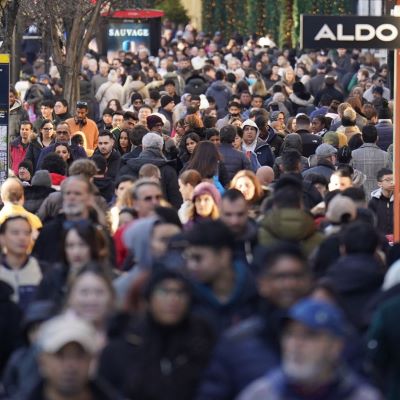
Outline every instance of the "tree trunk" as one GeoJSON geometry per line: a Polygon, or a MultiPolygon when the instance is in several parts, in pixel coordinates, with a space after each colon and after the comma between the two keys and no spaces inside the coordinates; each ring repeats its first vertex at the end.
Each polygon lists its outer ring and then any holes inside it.
{"type": "Polygon", "coordinates": [[[10,53],[12,44],[12,40],[18,12],[20,5],[20,0],[14,0],[10,2],[0,1],[1,10],[0,8],[0,28],[1,26],[0,36],[4,35],[4,40],[0,48],[0,53],[10,53]]]}

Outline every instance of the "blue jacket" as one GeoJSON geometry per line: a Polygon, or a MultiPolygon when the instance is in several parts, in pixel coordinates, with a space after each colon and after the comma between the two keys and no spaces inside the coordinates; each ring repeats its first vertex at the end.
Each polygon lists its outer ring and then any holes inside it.
{"type": "Polygon", "coordinates": [[[265,319],[258,317],[252,317],[226,332],[216,347],[210,364],[204,375],[203,381],[199,388],[196,400],[229,400],[233,399],[248,385],[256,379],[262,376],[279,365],[279,355],[272,341],[268,337],[265,319]]]}
{"type": "Polygon", "coordinates": [[[393,142],[393,126],[391,122],[386,120],[385,120],[378,122],[375,126],[378,132],[378,136],[379,140],[378,140],[377,144],[382,150],[387,151],[387,149],[393,142]]]}
{"type": "Polygon", "coordinates": [[[338,369],[337,376],[335,380],[321,393],[313,393],[309,395],[299,392],[294,385],[290,383],[288,378],[284,373],[281,368],[275,370],[251,384],[237,399],[240,400],[257,400],[261,399],[288,400],[365,400],[382,400],[380,393],[374,388],[368,384],[350,370],[343,367],[338,369]]]}
{"type": "Polygon", "coordinates": [[[206,96],[212,96],[215,100],[217,106],[218,114],[218,118],[222,118],[228,113],[227,106],[232,94],[231,90],[221,81],[214,81],[209,87],[206,92],[206,96]]]}
{"type": "Polygon", "coordinates": [[[217,334],[228,328],[253,315],[256,310],[258,302],[258,296],[253,276],[252,276],[248,267],[243,263],[239,261],[235,261],[233,267],[235,270],[235,279],[236,277],[235,287],[228,301],[223,303],[215,296],[212,290],[208,285],[194,281],[193,311],[195,315],[199,315],[207,320],[213,328],[217,334]]]}
{"type": "MultiPolygon", "coordinates": [[[[87,155],[83,147],[76,145],[70,145],[72,159],[74,160],[82,158],[87,158],[87,155]]],[[[54,143],[42,149],[39,156],[36,169],[38,170],[41,169],[44,157],[55,150],[56,143],[54,143]]]]}
{"type": "Polygon", "coordinates": [[[250,161],[244,154],[244,153],[237,150],[233,148],[232,144],[225,143],[221,143],[219,147],[219,151],[223,159],[224,164],[226,169],[229,180],[232,180],[235,174],[241,170],[251,169],[250,161]]]}

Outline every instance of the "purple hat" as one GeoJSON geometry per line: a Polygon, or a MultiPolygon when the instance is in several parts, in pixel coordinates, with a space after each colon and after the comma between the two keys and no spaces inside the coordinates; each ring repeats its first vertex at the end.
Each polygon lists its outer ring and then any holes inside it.
{"type": "Polygon", "coordinates": [[[193,200],[198,196],[206,194],[210,195],[213,199],[218,206],[221,200],[221,196],[217,188],[212,184],[208,182],[202,182],[195,187],[193,194],[193,200]]]}

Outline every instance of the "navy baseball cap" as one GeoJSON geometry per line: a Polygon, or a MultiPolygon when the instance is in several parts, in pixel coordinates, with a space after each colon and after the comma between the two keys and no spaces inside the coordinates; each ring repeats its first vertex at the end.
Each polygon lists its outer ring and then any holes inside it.
{"type": "Polygon", "coordinates": [[[299,322],[304,325],[313,330],[326,332],[338,337],[343,337],[347,335],[347,328],[345,318],[341,310],[332,304],[323,301],[310,298],[307,298],[300,301],[290,308],[285,319],[299,322]]]}

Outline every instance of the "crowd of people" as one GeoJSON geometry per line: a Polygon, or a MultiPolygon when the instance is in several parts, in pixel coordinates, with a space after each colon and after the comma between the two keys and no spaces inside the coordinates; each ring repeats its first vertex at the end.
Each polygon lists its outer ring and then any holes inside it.
{"type": "Polygon", "coordinates": [[[67,104],[56,67],[45,72],[40,56],[32,64],[22,55],[21,79],[10,89],[9,178],[1,185],[0,236],[1,249],[0,268],[0,399],[21,400],[139,399],[144,400],[330,400],[400,399],[400,330],[396,322],[400,307],[400,251],[393,239],[393,106],[387,66],[378,62],[371,53],[356,51],[298,51],[265,46],[239,36],[227,42],[218,32],[210,38],[189,26],[178,31],[165,27],[157,58],[140,48],[137,54],[122,51],[112,61],[91,52],[83,58],[80,82],[81,98],[75,105],[67,104]]]}

